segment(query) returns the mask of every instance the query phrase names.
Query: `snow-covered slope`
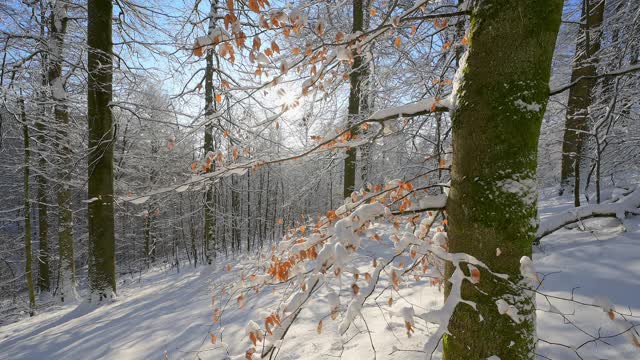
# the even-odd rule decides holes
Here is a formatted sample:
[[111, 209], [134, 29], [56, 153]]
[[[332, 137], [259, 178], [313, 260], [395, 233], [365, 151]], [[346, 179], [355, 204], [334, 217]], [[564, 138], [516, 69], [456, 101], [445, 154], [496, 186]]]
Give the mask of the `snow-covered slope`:
[[[137, 279], [129, 279], [120, 289], [119, 300], [99, 307], [83, 304], [60, 306], [0, 329], [0, 359], [223, 359], [230, 355], [243, 354], [251, 345], [246, 329], [248, 321], [264, 319], [278, 305], [281, 293], [291, 291], [290, 284], [275, 285], [247, 295], [245, 307], [239, 308], [234, 294], [221, 295], [256, 265], [256, 258], [231, 262], [219, 261], [216, 269], [205, 268], [150, 272]], [[606, 305], [610, 301], [618, 312], [640, 314], [640, 221], [636, 218], [626, 219], [623, 226], [617, 219], [602, 218], [585, 221], [578, 228], [561, 230], [545, 238], [534, 257], [535, 266], [545, 282], [540, 291], [550, 296], [573, 299], [586, 304]], [[388, 300], [392, 291], [376, 292], [363, 310], [367, 323], [358, 318], [346, 334], [340, 337], [337, 329], [341, 319], [331, 320], [325, 287], [307, 304], [280, 346], [277, 359], [373, 359], [375, 354], [377, 359], [424, 359], [423, 345], [434, 327], [416, 318], [414, 335], [407, 337], [402, 312], [409, 302], [422, 311], [442, 306], [442, 294], [438, 285], [433, 285], [426, 279], [403, 284], [390, 307]], [[579, 359], [575, 351], [584, 359], [640, 359], [639, 351], [626, 336], [613, 336], [638, 323], [637, 318], [611, 320], [601, 306], [591, 306], [538, 295], [538, 336], [543, 342], [539, 343], [538, 353], [550, 359]], [[569, 206], [557, 200], [542, 202], [541, 217], [546, 217]], [[363, 242], [362, 254], [378, 254], [382, 242]], [[357, 267], [370, 262], [370, 256], [355, 257]], [[344, 307], [351, 296], [347, 289], [339, 294]], [[214, 322], [214, 308], [225, 309]], [[392, 288], [386, 279], [378, 286]], [[319, 320], [323, 320], [322, 333], [318, 334]], [[400, 256], [395, 262], [411, 260]], [[209, 334], [216, 335], [215, 345]], [[212, 294], [217, 297], [212, 305]]]

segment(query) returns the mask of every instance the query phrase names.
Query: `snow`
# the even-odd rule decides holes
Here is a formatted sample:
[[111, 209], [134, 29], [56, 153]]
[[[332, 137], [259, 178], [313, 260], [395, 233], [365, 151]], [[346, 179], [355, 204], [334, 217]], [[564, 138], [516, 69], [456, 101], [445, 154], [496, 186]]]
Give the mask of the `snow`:
[[449, 101], [444, 99], [439, 99], [429, 98], [413, 103], [385, 109], [377, 111], [368, 118], [374, 120], [384, 120], [394, 118], [409, 117], [422, 114], [430, 111], [434, 106], [438, 108], [449, 108]]
[[520, 99], [518, 99], [513, 103], [517, 106], [526, 111], [537, 112], [539, 112], [542, 108], [541, 104], [533, 103], [531, 104], [527, 103]]
[[[157, 358], [180, 359], [219, 359], [244, 354], [252, 345], [248, 333], [263, 330], [263, 319], [272, 314], [280, 314], [283, 324], [264, 340], [278, 350], [280, 359], [325, 359], [341, 355], [345, 359], [373, 358], [372, 341], [377, 359], [424, 359], [424, 351], [433, 352], [433, 359], [441, 359], [441, 341], [453, 306], [476, 306], [472, 303], [460, 304], [459, 283], [469, 279], [457, 266], [452, 278], [452, 294], [445, 305], [440, 286], [430, 285], [428, 281], [402, 278], [396, 291], [390, 282], [393, 273], [401, 277], [400, 261], [411, 261], [408, 256], [396, 256], [398, 248], [410, 246], [421, 254], [428, 250], [436, 256], [485, 268], [482, 263], [465, 254], [448, 254], [438, 245], [446, 243], [446, 233], [429, 231], [431, 246], [421, 242], [420, 230], [402, 229], [376, 222], [386, 209], [367, 205], [346, 217], [345, 228], [353, 234], [353, 227], [372, 221], [370, 230], [382, 235], [381, 241], [362, 240], [357, 253], [349, 253], [341, 236], [326, 242], [316, 262], [333, 261], [351, 264], [352, 272], [362, 274], [371, 270], [372, 257], [378, 261], [368, 280], [363, 276], [356, 280], [344, 269], [338, 280], [344, 285], [338, 287], [333, 272], [305, 277], [306, 269], [291, 270], [299, 278], [290, 284], [272, 284], [257, 293], [250, 288], [257, 283], [269, 283], [269, 278], [239, 279], [257, 271], [267, 260], [259, 255], [237, 259], [217, 259], [217, 267], [181, 268], [180, 274], [174, 269], [154, 269], [140, 276], [121, 278], [117, 300], [98, 306], [81, 303], [58, 305], [41, 311], [38, 316], [0, 327], [0, 359], [136, 359]], [[543, 238], [532, 259], [522, 258], [523, 272], [531, 280], [538, 276], [543, 282], [537, 294], [538, 337], [548, 342], [567, 344], [563, 347], [540, 341], [537, 354], [558, 360], [576, 359], [575, 350], [585, 359], [636, 359], [638, 354], [629, 328], [638, 324], [637, 318], [623, 314], [640, 313], [640, 221], [637, 216], [622, 220], [614, 218], [597, 218], [582, 220], [582, 227], [564, 228]], [[563, 214], [571, 199], [542, 199], [540, 212], [543, 223]], [[498, 310], [516, 321], [522, 320], [510, 305], [511, 299], [495, 299]], [[314, 243], [327, 238], [315, 234], [306, 241]], [[282, 340], [283, 328], [292, 322], [295, 314], [296, 320]], [[352, 294], [351, 282], [359, 284], [359, 294]], [[219, 309], [220, 322], [213, 322], [214, 309]], [[240, 294], [245, 306], [240, 309], [235, 303]], [[323, 323], [322, 335], [318, 335], [317, 329], [320, 319]], [[415, 331], [408, 338], [407, 321]], [[393, 233], [400, 239], [401, 246], [391, 240]], [[335, 320], [330, 316], [337, 308], [341, 312]], [[211, 343], [211, 333], [217, 337], [216, 345]]]
[[[596, 218], [583, 220], [584, 231], [576, 227], [560, 230], [542, 239], [533, 259], [537, 271], [544, 280], [540, 291], [546, 294], [566, 298], [573, 298], [590, 306], [537, 296], [538, 337], [545, 340], [569, 345], [576, 348], [599, 334], [604, 337], [620, 333], [619, 322], [610, 320], [603, 308], [614, 308], [623, 313], [640, 313], [640, 217], [630, 217], [622, 223], [617, 218]], [[638, 348], [633, 346], [631, 340], [621, 336], [604, 339], [609, 345], [598, 341], [589, 343], [580, 348], [579, 353], [585, 359], [638, 359]], [[562, 208], [571, 207], [572, 198], [541, 200], [541, 217], [544, 223], [554, 216], [563, 216]], [[553, 359], [578, 359], [573, 350], [540, 342], [537, 352]], [[637, 318], [631, 317], [633, 324], [638, 324]], [[570, 322], [564, 321], [562, 313]], [[616, 314], [616, 321], [622, 317]], [[631, 325], [625, 321], [627, 329]], [[582, 329], [585, 333], [577, 329], [574, 325]]]

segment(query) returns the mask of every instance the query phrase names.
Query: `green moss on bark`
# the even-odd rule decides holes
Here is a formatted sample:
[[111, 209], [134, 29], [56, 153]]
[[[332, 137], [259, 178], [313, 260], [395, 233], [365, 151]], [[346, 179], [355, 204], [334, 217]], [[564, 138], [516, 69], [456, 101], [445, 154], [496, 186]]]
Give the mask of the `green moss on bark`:
[[[452, 185], [448, 204], [450, 251], [468, 253], [483, 261], [492, 271], [509, 275], [509, 282], [483, 271], [478, 286], [464, 283], [462, 297], [477, 304], [477, 311], [466, 305], [457, 306], [449, 326], [450, 335], [444, 339], [444, 355], [447, 360], [485, 359], [495, 354], [503, 359], [531, 359], [535, 343], [535, 307], [529, 292], [523, 288], [519, 268], [519, 258], [531, 255], [531, 247], [536, 233], [536, 192], [535, 179], [539, 130], [547, 102], [550, 66], [562, 10], [562, 0], [503, 0], [499, 1], [479, 1], [471, 14], [470, 45], [460, 82], [457, 86], [457, 107], [453, 114], [453, 146]], [[515, 306], [519, 315], [519, 322], [499, 313], [495, 302], [500, 299]], [[453, 272], [449, 265], [447, 277]], [[499, 247], [501, 254], [496, 256]]]

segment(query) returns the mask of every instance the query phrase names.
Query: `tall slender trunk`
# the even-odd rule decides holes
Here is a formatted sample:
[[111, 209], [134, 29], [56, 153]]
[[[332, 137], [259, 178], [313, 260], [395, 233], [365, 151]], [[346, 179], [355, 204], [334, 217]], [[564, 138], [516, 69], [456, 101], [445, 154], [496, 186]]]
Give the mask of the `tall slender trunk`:
[[232, 240], [234, 244], [236, 251], [239, 253], [241, 249], [240, 236], [240, 196], [238, 187], [240, 186], [238, 179], [238, 175], [232, 175], [231, 178], [231, 228]]
[[116, 292], [114, 221], [113, 152], [113, 145], [115, 137], [110, 103], [112, 99], [112, 15], [113, 4], [111, 0], [88, 0], [88, 27], [87, 31], [88, 47], [88, 113], [89, 145], [88, 168], [88, 222], [90, 249], [89, 273], [90, 301], [112, 298]]
[[[562, 14], [562, 0], [508, 0], [492, 1], [482, 0], [475, 3], [471, 16], [468, 54], [458, 71], [462, 78], [456, 86], [456, 106], [452, 114], [453, 130], [453, 158], [451, 191], [447, 208], [449, 225], [449, 248], [452, 253], [467, 253], [482, 261], [494, 272], [508, 275], [508, 281], [482, 270], [481, 281], [476, 285], [464, 280], [461, 293], [463, 299], [475, 303], [476, 309], [460, 303], [453, 313], [443, 345], [446, 360], [499, 358], [513, 360], [534, 358], [535, 338], [535, 299], [529, 285], [520, 273], [520, 257], [531, 255], [537, 227], [536, 180], [537, 150], [541, 122], [547, 104], [551, 61]], [[518, 312], [516, 320], [499, 313], [496, 303], [500, 299], [514, 306]], [[453, 266], [448, 264], [446, 275], [451, 278]], [[444, 294], [450, 294], [449, 284]], [[499, 247], [501, 255], [495, 255]]]
[[24, 188], [24, 218], [25, 223], [24, 227], [25, 231], [25, 274], [27, 282], [27, 286], [29, 295], [29, 315], [34, 317], [36, 309], [34, 286], [32, 270], [32, 266], [31, 219], [30, 196], [29, 178], [30, 174], [30, 154], [29, 131], [26, 114], [24, 100], [22, 97], [19, 101], [21, 115], [20, 115], [23, 128], [24, 154], [24, 180], [23, 184]]
[[251, 194], [250, 177], [251, 171], [247, 171], [247, 183], [246, 181], [247, 188], [247, 213], [246, 220], [247, 218], [246, 235], [247, 233], [246, 243], [247, 253], [250, 253], [251, 247], [251, 240], [252, 242], [251, 233], [251, 218], [252, 220], [251, 211]]
[[[589, 129], [589, 108], [592, 103], [592, 92], [597, 83], [594, 78], [581, 81], [571, 88], [569, 92], [562, 149], [561, 186], [561, 193], [568, 191], [574, 194], [575, 207], [580, 206], [580, 173], [581, 159], [587, 138], [586, 133]], [[591, 77], [597, 74], [597, 60], [594, 56], [600, 48], [601, 28], [603, 20], [605, 0], [583, 0], [583, 4], [580, 29], [576, 45], [576, 50], [571, 77], [572, 82], [581, 77]]]
[[[37, 260], [38, 260], [38, 288], [41, 293], [48, 293], [50, 290], [50, 254], [48, 220], [48, 211], [47, 188], [48, 184], [46, 176], [47, 170], [47, 161], [45, 156], [47, 139], [45, 121], [48, 112], [45, 104], [48, 99], [46, 89], [48, 85], [48, 57], [48, 51], [43, 53], [41, 61], [42, 61], [41, 79], [42, 87], [41, 97], [42, 97], [41, 113], [36, 122], [36, 128], [38, 135], [37, 140], [39, 152], [38, 169], [38, 174], [35, 181], [38, 185], [37, 193], [38, 205], [38, 232], [39, 248]], [[46, 12], [46, 6], [41, 3], [40, 19], [41, 27], [40, 34], [43, 39], [47, 35], [45, 30], [47, 21]]]
[[[363, 85], [368, 69], [361, 54], [354, 50], [353, 55], [354, 60], [349, 78], [350, 82], [350, 89], [348, 105], [348, 110], [347, 127], [356, 122], [361, 113]], [[355, 188], [357, 148], [349, 148], [346, 152], [347, 157], [344, 160], [343, 197], [350, 197]], [[353, 0], [353, 17], [352, 34], [364, 30], [364, 13], [363, 0]], [[352, 135], [355, 135], [355, 131], [352, 131]]]
[[52, 97], [54, 101], [54, 116], [56, 120], [56, 130], [58, 177], [59, 182], [57, 195], [58, 215], [58, 245], [60, 259], [59, 270], [58, 298], [63, 302], [70, 297], [75, 298], [76, 294], [75, 263], [73, 247], [73, 214], [71, 208], [71, 196], [70, 185], [72, 170], [72, 153], [69, 136], [69, 116], [62, 72], [64, 40], [68, 21], [66, 4], [57, 1], [50, 16], [49, 22], [50, 34], [49, 64], [47, 77]]
[[[213, 84], [214, 64], [213, 66], [214, 49], [208, 49], [206, 53], [205, 84], [205, 117], [208, 122], [205, 127], [204, 142], [204, 155], [213, 154], [214, 149], [213, 142], [213, 116], [215, 112], [215, 97]], [[212, 263], [212, 252], [215, 252], [213, 243], [214, 239], [215, 217], [213, 209], [214, 205], [214, 185], [212, 184], [207, 186], [205, 197], [204, 212], [205, 219], [204, 228], [204, 251], [205, 259], [210, 266]], [[209, 34], [211, 34], [216, 25], [217, 5], [217, 0], [211, 2], [211, 17], [209, 20]], [[211, 159], [211, 166], [206, 169], [206, 173], [215, 170], [215, 160]]]

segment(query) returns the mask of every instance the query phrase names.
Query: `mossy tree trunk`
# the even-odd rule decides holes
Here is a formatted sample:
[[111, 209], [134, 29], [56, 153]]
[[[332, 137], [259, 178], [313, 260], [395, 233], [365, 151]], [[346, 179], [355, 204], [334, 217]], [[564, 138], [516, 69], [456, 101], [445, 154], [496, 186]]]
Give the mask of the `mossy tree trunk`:
[[[546, 107], [549, 91], [550, 66], [562, 12], [562, 0], [511, 0], [485, 1], [476, 2], [472, 10], [468, 53], [459, 70], [461, 75], [456, 92], [456, 107], [452, 114], [453, 130], [453, 157], [451, 191], [447, 207], [449, 226], [449, 247], [451, 252], [470, 254], [484, 262], [492, 271], [509, 275], [509, 281], [503, 280], [484, 271], [477, 286], [465, 281], [462, 290], [463, 299], [476, 303], [477, 311], [465, 304], [457, 305], [448, 328], [450, 334], [444, 340], [444, 358], [448, 360], [485, 359], [495, 355], [505, 360], [533, 359], [535, 344], [535, 300], [519, 272], [519, 258], [531, 255], [537, 227], [536, 180], [537, 150], [541, 122]], [[516, 307], [519, 314], [519, 322], [499, 313], [496, 304], [499, 298]], [[446, 275], [451, 276], [452, 268], [449, 264]]]
[[[574, 86], [570, 88], [566, 114], [562, 151], [561, 174], [561, 194], [565, 192], [573, 193], [575, 207], [580, 206], [580, 186], [581, 178], [580, 174], [581, 158], [587, 139], [585, 132], [589, 130], [589, 108], [592, 103], [592, 92], [596, 84], [596, 79], [588, 79], [579, 82]], [[596, 75], [597, 69], [597, 60], [594, 56], [600, 48], [601, 28], [603, 20], [605, 0], [583, 0], [581, 23], [576, 46], [576, 50], [571, 77], [572, 82], [581, 77], [592, 77]]]
[[29, 297], [29, 315], [34, 317], [36, 309], [34, 286], [32, 270], [32, 246], [31, 241], [32, 239], [30, 197], [30, 188], [29, 184], [30, 170], [30, 148], [29, 129], [26, 114], [24, 100], [20, 98], [19, 103], [21, 115], [20, 116], [23, 128], [24, 160], [24, 180], [23, 184], [24, 190], [24, 204], [25, 256], [25, 273]]
[[88, 0], [88, 28], [87, 32], [88, 42], [88, 110], [89, 145], [88, 168], [88, 223], [90, 248], [89, 271], [90, 299], [99, 301], [110, 298], [116, 294], [114, 219], [113, 156], [113, 144], [115, 137], [110, 103], [112, 99], [112, 18], [113, 5], [111, 0]]

